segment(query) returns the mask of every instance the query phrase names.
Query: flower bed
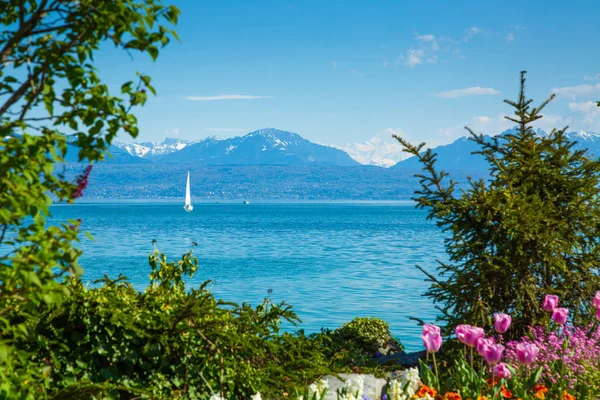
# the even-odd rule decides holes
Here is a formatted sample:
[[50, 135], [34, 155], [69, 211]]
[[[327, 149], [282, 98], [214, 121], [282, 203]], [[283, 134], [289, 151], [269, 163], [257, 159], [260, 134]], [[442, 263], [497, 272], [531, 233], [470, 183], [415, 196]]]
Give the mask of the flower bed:
[[[456, 340], [463, 345], [461, 355], [449, 369], [440, 371], [436, 356], [443, 344], [440, 328], [431, 324], [423, 325], [422, 338], [428, 357], [426, 361], [421, 361], [421, 367], [408, 369], [388, 379], [384, 393], [371, 399], [392, 400], [459, 400], [516, 399], [526, 400], [543, 399], [572, 400], [592, 400], [600, 397], [600, 330], [598, 326], [600, 319], [600, 290], [591, 303], [596, 310], [596, 321], [588, 326], [573, 326], [568, 324], [569, 310], [559, 307], [559, 298], [550, 294], [545, 297], [542, 307], [549, 313], [548, 325], [531, 327], [528, 335], [517, 341], [504, 341], [503, 336], [511, 327], [512, 319], [509, 314], [498, 313], [494, 316], [495, 322], [492, 331], [486, 333], [483, 328], [461, 324], [455, 328]], [[327, 393], [327, 382], [321, 381], [308, 388], [298, 399], [307, 400], [321, 400], [327, 397], [342, 400], [371, 400], [364, 392], [362, 378], [358, 375], [347, 380], [345, 386], [333, 396]]]

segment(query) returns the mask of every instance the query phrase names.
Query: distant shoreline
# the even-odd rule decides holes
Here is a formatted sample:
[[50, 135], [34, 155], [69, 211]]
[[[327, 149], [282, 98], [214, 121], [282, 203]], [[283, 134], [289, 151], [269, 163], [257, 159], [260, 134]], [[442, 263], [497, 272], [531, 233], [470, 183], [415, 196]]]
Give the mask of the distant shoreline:
[[[205, 205], [224, 204], [231, 205], [238, 204], [244, 206], [249, 206], [259, 204], [349, 204], [363, 205], [367, 204], [378, 205], [415, 205], [416, 203], [411, 200], [325, 200], [321, 199], [317, 200], [272, 199], [274, 200], [264, 199], [258, 200], [248, 199], [250, 204], [244, 204], [242, 200], [233, 200], [229, 199], [221, 200], [199, 199], [197, 200], [193, 199], [193, 205]], [[71, 204], [65, 203], [53, 203], [52, 206], [69, 206], [101, 204], [151, 204], [158, 205], [162, 204], [166, 205], [179, 204], [183, 204], [183, 199], [78, 199], [75, 203]]]

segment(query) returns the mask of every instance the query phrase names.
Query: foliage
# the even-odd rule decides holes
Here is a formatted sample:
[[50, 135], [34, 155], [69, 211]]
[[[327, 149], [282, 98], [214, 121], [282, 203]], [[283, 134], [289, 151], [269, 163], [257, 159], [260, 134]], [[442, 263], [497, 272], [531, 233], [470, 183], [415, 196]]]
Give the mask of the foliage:
[[310, 340], [321, 349], [326, 359], [330, 360], [329, 367], [335, 372], [366, 372], [381, 376], [394, 366], [383, 366], [376, 360], [379, 356], [403, 351], [404, 349], [400, 341], [392, 337], [387, 322], [374, 317], [358, 317], [334, 330], [325, 329], [318, 333], [310, 336]]
[[546, 293], [558, 294], [571, 310], [573, 322], [581, 323], [587, 315], [587, 300], [600, 285], [599, 265], [600, 261], [600, 162], [587, 157], [585, 151], [574, 151], [572, 143], [565, 138], [566, 129], [554, 130], [547, 136], [540, 137], [532, 130], [532, 123], [542, 117], [542, 111], [552, 97], [534, 109], [525, 95], [525, 72], [521, 76], [521, 88], [518, 101], [505, 101], [514, 108], [515, 117], [505, 117], [517, 124], [516, 133], [488, 139], [469, 130], [471, 137], [482, 148], [479, 152], [489, 163], [490, 180], [472, 180], [469, 187], [459, 193], [455, 189], [455, 182], [447, 179], [448, 173], [436, 170], [436, 156], [430, 149], [423, 151], [424, 144], [415, 146], [397, 136], [406, 151], [421, 160], [424, 173], [419, 175], [421, 186], [415, 197], [417, 207], [429, 209], [429, 216], [447, 233], [446, 248], [450, 261], [446, 263], [440, 262], [437, 276], [426, 273], [431, 285], [425, 295], [435, 302], [441, 313], [440, 320], [449, 327], [464, 323], [490, 327], [492, 312], [506, 312], [512, 314], [515, 327], [510, 333], [518, 338], [526, 332], [528, 326], [543, 322], [546, 317], [538, 300]]
[[280, 334], [278, 329], [282, 319], [294, 322], [298, 320], [288, 305], [267, 302], [255, 307], [225, 303], [214, 298], [207, 288], [208, 282], [196, 289], [186, 290], [184, 281], [196, 272], [197, 262], [190, 252], [176, 262], [170, 262], [156, 250], [149, 259], [152, 269], [150, 284], [143, 293], [138, 292], [122, 277], [116, 280], [103, 279], [98, 287], [88, 289], [79, 282], [68, 283], [70, 294], [60, 308], [48, 311], [40, 316], [30, 340], [19, 342], [19, 347], [25, 347], [52, 370], [46, 389], [58, 398], [76, 387], [95, 387], [105, 396], [113, 397], [134, 395], [159, 398], [207, 398], [214, 392], [233, 398], [247, 399], [257, 391], [278, 398], [283, 391], [306, 385], [328, 371], [326, 361], [315, 344], [302, 335]]
[[392, 337], [388, 323], [376, 317], [357, 317], [345, 324], [336, 331], [342, 341], [347, 345], [351, 343], [356, 345], [361, 349], [363, 353], [367, 353], [373, 355], [378, 352], [382, 354], [394, 353], [403, 350], [403, 347], [398, 340]]
[[167, 45], [173, 33], [166, 26], [177, 22], [178, 10], [174, 7], [163, 6], [159, 0], [83, 0], [75, 2], [64, 0], [8, 0], [0, 3], [0, 163], [0, 398], [43, 398], [54, 373], [50, 360], [35, 358], [36, 353], [20, 344], [37, 340], [34, 332], [42, 314], [54, 312], [75, 287], [67, 283], [82, 274], [77, 260], [81, 252], [72, 246], [77, 240], [79, 222], [49, 227], [46, 222], [52, 198], [69, 201], [80, 195], [87, 182], [88, 169], [74, 184], [55, 171], [55, 165], [63, 160], [69, 144], [78, 150], [79, 161], [92, 162], [103, 159], [105, 150], [120, 130], [134, 137], [138, 133], [132, 109], [145, 103], [147, 90], [154, 92], [148, 76], [139, 74], [139, 83], [126, 82], [118, 95], [111, 94], [107, 85], [103, 84], [93, 64], [93, 55], [103, 42], [109, 42], [126, 51], [145, 53], [156, 59], [159, 46]]

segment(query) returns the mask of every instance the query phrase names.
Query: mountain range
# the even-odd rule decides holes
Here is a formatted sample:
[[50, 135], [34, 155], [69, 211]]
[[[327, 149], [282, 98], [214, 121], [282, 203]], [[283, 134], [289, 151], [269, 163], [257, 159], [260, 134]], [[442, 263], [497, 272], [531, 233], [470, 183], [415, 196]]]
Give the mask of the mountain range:
[[[407, 156], [389, 132], [385, 132], [365, 142], [344, 145], [338, 148], [314, 143], [295, 133], [269, 128], [265, 128], [241, 136], [229, 138], [210, 137], [195, 141], [172, 138], [168, 138], [161, 142], [115, 143], [108, 149], [112, 156], [106, 161], [111, 164], [188, 164], [208, 166], [219, 166], [223, 165], [242, 166], [275, 165], [280, 166], [325, 166], [348, 167], [366, 165], [399, 169], [421, 169], [418, 160]], [[445, 170], [486, 171], [488, 166], [482, 156], [473, 154], [479, 147], [465, 136], [451, 143], [433, 148], [437, 155], [437, 166]], [[577, 131], [566, 134], [569, 139], [577, 142], [575, 149], [587, 149], [591, 155], [600, 156], [600, 134], [586, 131]], [[67, 161], [73, 162], [77, 161], [75, 148], [68, 152]], [[516, 132], [514, 128], [501, 133], [500, 136]], [[536, 133], [542, 137], [548, 134], [539, 128]]]
[[178, 139], [169, 138], [159, 143], [115, 143], [115, 147], [122, 151], [127, 152], [130, 156], [158, 163], [166, 163], [170, 164], [181, 163], [204, 165], [270, 165], [293, 166], [356, 166], [360, 164], [343, 151], [334, 147], [317, 144], [305, 139], [298, 134], [271, 128], [254, 131], [242, 136], [227, 138], [210, 137], [197, 141], [186, 141]]
[[[479, 154], [471, 154], [481, 149], [476, 143], [465, 136], [447, 145], [439, 146], [432, 149], [437, 155], [437, 159], [436, 164], [438, 168], [444, 170], [483, 171], [487, 171], [489, 166], [485, 159]], [[576, 142], [574, 148], [580, 150], [587, 150], [589, 154], [596, 157], [600, 157], [600, 133], [596, 133], [582, 130], [580, 131], [572, 132], [565, 134], [570, 141]], [[396, 164], [391, 168], [398, 169], [417, 169], [421, 168], [419, 161], [415, 158], [410, 158]], [[499, 136], [517, 133], [516, 128], [512, 128], [501, 133]], [[538, 128], [535, 133], [540, 136], [547, 136], [548, 133]]]

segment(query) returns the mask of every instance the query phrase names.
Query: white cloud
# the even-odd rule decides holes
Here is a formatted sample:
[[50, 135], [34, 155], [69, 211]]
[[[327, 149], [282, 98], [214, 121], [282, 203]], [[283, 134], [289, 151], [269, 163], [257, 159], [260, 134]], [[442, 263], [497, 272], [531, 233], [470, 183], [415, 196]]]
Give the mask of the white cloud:
[[456, 98], [468, 96], [489, 95], [494, 95], [502, 93], [492, 88], [472, 87], [452, 90], [436, 93], [435, 96], [443, 98]]
[[471, 27], [467, 29], [464, 32], [465, 35], [463, 39], [464, 42], [468, 42], [470, 39], [477, 35], [481, 33], [481, 30], [477, 27]]
[[421, 64], [435, 64], [439, 62], [443, 62], [443, 60], [440, 61], [440, 55], [447, 53], [454, 54], [462, 58], [460, 49], [457, 46], [457, 42], [446, 36], [436, 36], [432, 34], [417, 34], [415, 37], [416, 42], [412, 47], [408, 49], [404, 55], [398, 57], [396, 64], [403, 65], [413, 68]]
[[552, 92], [559, 96], [571, 97], [574, 98], [578, 96], [593, 95], [600, 93], [600, 83], [594, 85], [587, 85], [587, 84], [575, 86], [568, 87], [556, 88], [552, 89]]
[[[444, 143], [448, 143], [469, 134], [465, 127], [469, 127], [476, 133], [480, 133], [494, 136], [514, 127], [515, 123], [505, 118], [505, 114], [498, 114], [494, 116], [477, 116], [456, 126], [439, 130], [441, 135], [439, 142]], [[560, 129], [572, 122], [570, 117], [565, 118], [560, 116], [547, 114], [532, 124], [535, 129], [541, 129], [548, 132], [555, 128]]]
[[425, 35], [417, 35], [416, 39], [419, 40], [427, 42], [432, 42], [435, 40], [435, 36], [431, 34], [427, 34]]
[[585, 77], [584, 75], [584, 80], [600, 80], [600, 73], [597, 73], [597, 74], [590, 76], [586, 75]]
[[250, 95], [228, 94], [223, 95], [209, 96], [185, 96], [185, 100], [196, 101], [207, 101], [228, 100], [251, 99], [271, 99], [275, 97], [271, 96], [258, 96]]
[[598, 129], [600, 126], [600, 108], [595, 101], [588, 101], [579, 103], [573, 102], [569, 103], [569, 109], [577, 113], [583, 114], [582, 127], [594, 129]]
[[422, 60], [425, 55], [425, 54], [424, 50], [420, 49], [409, 49], [405, 58], [402, 59], [404, 65], [406, 65], [410, 67], [410, 68], [414, 68], [417, 65], [422, 64]]
[[514, 41], [514, 35], [511, 33], [509, 33], [506, 37], [506, 41], [509, 43]]

